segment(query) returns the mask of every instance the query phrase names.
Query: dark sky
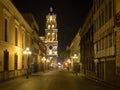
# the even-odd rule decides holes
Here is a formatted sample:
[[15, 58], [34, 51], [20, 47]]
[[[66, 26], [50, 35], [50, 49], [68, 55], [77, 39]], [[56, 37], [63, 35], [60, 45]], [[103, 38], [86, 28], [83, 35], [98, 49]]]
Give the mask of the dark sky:
[[46, 16], [49, 12], [50, 7], [52, 6], [53, 8], [54, 13], [57, 15], [57, 19], [58, 33], [58, 49], [59, 51], [64, 50], [65, 50], [67, 45], [71, 45], [70, 44], [76, 34], [78, 30], [82, 25], [85, 18], [91, 6], [92, 2], [92, 0], [12, 0], [15, 5], [21, 13], [28, 12], [34, 13], [33, 14], [34, 16], [39, 25], [40, 29], [40, 35], [44, 35], [45, 27]]

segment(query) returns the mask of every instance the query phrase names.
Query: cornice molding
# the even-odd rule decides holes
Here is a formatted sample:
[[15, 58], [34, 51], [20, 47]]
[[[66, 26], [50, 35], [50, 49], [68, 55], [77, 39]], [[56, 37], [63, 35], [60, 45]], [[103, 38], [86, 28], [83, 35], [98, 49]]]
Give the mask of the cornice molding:
[[0, 3], [2, 3], [6, 9], [6, 11], [4, 8], [4, 12], [5, 12], [9, 15], [11, 15], [16, 18], [17, 18], [19, 23], [22, 25], [24, 25], [25, 29], [26, 27], [27, 32], [30, 32], [30, 34], [33, 30], [32, 29], [27, 22], [23, 17], [21, 14], [13, 4], [10, 0], [0, 0]]

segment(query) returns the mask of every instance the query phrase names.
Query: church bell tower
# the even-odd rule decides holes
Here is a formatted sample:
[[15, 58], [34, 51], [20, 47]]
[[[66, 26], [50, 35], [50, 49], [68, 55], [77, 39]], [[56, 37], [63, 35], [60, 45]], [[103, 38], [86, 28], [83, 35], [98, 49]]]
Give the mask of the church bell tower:
[[45, 41], [47, 49], [46, 51], [47, 57], [48, 58], [51, 60], [53, 60], [53, 62], [56, 62], [57, 61], [58, 53], [58, 47], [57, 32], [58, 32], [56, 18], [56, 14], [53, 13], [53, 8], [50, 8], [50, 11], [46, 17], [46, 22], [45, 37]]

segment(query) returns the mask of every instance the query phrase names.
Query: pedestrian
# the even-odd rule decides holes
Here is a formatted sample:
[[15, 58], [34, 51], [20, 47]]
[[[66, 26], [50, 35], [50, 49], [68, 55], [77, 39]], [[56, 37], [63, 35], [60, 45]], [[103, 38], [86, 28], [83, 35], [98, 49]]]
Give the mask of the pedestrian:
[[69, 67], [67, 67], [68, 72], [69, 71]]
[[29, 77], [29, 69], [27, 69], [26, 76], [27, 80]]

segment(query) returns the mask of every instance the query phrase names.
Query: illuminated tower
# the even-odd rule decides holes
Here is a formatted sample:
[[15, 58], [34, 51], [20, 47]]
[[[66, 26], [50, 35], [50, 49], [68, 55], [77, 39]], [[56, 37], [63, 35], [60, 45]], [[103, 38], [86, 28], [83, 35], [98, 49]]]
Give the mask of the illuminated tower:
[[45, 37], [45, 41], [47, 48], [46, 55], [47, 53], [47, 58], [49, 58], [49, 59], [54, 61], [55, 62], [56, 62], [58, 55], [57, 49], [58, 49], [57, 33], [58, 31], [57, 27], [56, 16], [53, 12], [53, 9], [51, 8], [50, 7], [50, 12], [46, 17], [46, 22]]

